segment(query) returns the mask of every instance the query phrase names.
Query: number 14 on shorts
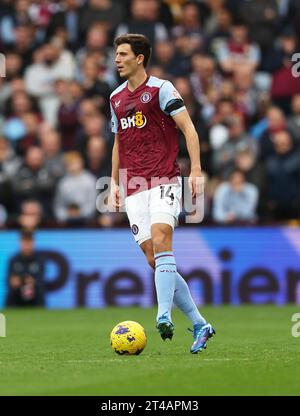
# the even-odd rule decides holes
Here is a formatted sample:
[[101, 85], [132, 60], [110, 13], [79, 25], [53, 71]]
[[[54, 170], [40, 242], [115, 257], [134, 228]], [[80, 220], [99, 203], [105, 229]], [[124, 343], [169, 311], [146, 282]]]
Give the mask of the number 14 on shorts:
[[175, 197], [174, 198], [174, 193], [172, 190], [172, 186], [170, 185], [161, 185], [160, 188], [160, 199], [166, 199], [169, 204], [172, 205], [173, 205]]

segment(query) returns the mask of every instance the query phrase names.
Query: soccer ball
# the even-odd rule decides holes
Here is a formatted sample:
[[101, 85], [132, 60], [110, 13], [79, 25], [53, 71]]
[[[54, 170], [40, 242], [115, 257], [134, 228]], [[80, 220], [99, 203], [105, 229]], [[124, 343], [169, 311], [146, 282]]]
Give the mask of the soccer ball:
[[110, 342], [113, 349], [117, 354], [122, 355], [138, 355], [142, 352], [146, 345], [147, 340], [144, 328], [138, 323], [134, 321], [123, 321], [115, 326], [112, 331], [110, 337]]

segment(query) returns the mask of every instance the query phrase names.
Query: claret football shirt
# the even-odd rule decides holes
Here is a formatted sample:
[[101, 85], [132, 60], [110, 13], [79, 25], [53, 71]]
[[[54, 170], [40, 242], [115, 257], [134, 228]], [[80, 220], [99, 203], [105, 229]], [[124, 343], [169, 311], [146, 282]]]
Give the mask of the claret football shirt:
[[178, 130], [172, 116], [185, 109], [183, 100], [171, 82], [150, 76], [145, 82], [132, 92], [128, 88], [127, 81], [113, 91], [110, 97], [112, 120], [112, 131], [118, 134], [119, 144], [119, 157], [120, 169], [126, 169], [126, 180], [122, 174], [121, 179], [129, 195], [145, 189], [138, 186], [140, 176], [146, 180], [149, 188], [166, 182], [167, 177], [172, 183], [180, 173], [179, 167], [176, 161], [178, 153]]

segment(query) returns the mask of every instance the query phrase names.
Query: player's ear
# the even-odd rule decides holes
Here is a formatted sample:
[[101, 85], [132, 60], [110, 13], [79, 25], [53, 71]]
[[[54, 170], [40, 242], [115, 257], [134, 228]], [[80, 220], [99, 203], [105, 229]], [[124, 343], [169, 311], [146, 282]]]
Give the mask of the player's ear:
[[140, 54], [137, 56], [137, 60], [138, 64], [142, 64], [144, 60], [144, 55]]

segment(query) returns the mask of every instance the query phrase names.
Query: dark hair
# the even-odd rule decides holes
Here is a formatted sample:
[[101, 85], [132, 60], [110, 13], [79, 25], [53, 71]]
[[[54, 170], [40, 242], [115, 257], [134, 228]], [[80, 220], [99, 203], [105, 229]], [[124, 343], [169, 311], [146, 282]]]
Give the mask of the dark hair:
[[247, 27], [245, 28], [249, 29], [249, 27], [245, 20], [241, 18], [236, 17], [238, 18], [233, 19], [232, 26], [235, 27]]
[[146, 67], [150, 59], [152, 50], [151, 45], [149, 41], [144, 35], [140, 34], [125, 34], [116, 38], [114, 42], [115, 46], [116, 47], [125, 43], [130, 45], [132, 50], [136, 57], [137, 56], [141, 54], [144, 56], [143, 66]]

